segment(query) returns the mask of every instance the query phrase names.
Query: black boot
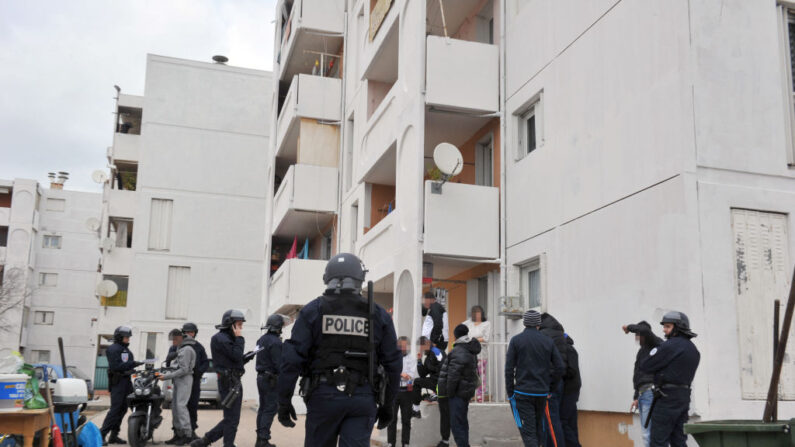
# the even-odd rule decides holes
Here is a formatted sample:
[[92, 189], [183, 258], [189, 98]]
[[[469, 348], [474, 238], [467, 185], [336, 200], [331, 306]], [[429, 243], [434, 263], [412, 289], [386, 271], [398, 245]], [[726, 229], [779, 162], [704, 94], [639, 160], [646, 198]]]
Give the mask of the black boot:
[[202, 437], [195, 440], [194, 440], [190, 443], [190, 447], [206, 447], [210, 445], [210, 442], [206, 437]]
[[258, 437], [255, 444], [255, 447], [276, 447], [275, 445], [270, 443], [269, 440], [261, 437]]
[[170, 445], [174, 445], [181, 437], [177, 434], [176, 430], [172, 428], [173, 435], [170, 439], [165, 441], [165, 444]]
[[100, 435], [101, 433], [102, 442], [102, 446], [108, 446], [108, 443], [106, 439], [107, 435], [107, 432], [102, 432], [101, 430]]
[[192, 441], [199, 439], [200, 438], [196, 435], [195, 428], [194, 431], [192, 431], [190, 439]]
[[123, 439], [118, 436], [118, 431], [112, 431], [109, 438], [107, 442], [109, 444], [127, 444], [127, 441]]

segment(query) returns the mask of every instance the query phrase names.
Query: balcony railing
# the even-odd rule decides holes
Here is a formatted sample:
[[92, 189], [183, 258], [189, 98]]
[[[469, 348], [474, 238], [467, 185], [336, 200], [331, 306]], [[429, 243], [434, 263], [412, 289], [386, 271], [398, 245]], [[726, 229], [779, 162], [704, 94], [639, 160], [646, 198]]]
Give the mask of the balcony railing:
[[303, 74], [294, 77], [285, 99], [277, 121], [277, 156], [293, 161], [296, 159], [297, 153], [298, 138], [300, 131], [299, 123], [301, 118], [313, 119], [331, 123], [340, 122], [341, 80], [336, 78], [330, 78]]
[[279, 79], [286, 80], [299, 73], [310, 73], [314, 64], [316, 52], [330, 52], [335, 53], [340, 51], [343, 40], [345, 0], [295, 0], [289, 17], [284, 27], [279, 59], [280, 64]]
[[134, 218], [135, 216], [136, 198], [135, 191], [113, 189], [106, 183], [106, 189], [109, 215], [122, 218]]
[[424, 253], [429, 254], [478, 259], [495, 259], [499, 257], [499, 188], [456, 183], [445, 183], [440, 194], [432, 193], [432, 181], [425, 181], [425, 224]]
[[113, 161], [118, 160], [135, 162], [139, 161], [140, 135], [134, 134], [115, 133], [114, 139], [114, 143], [111, 154]]
[[336, 168], [298, 164], [290, 166], [281, 184], [274, 197], [273, 211], [274, 215], [272, 231], [276, 236], [303, 237], [317, 234], [318, 228], [322, 228], [329, 223], [336, 211], [338, 174]]
[[426, 104], [444, 109], [486, 112], [495, 112], [499, 110], [499, 51], [496, 45], [453, 39], [430, 35], [427, 39], [426, 70]]
[[327, 261], [321, 260], [314, 260], [293, 258], [285, 261], [276, 272], [272, 275], [270, 284], [268, 312], [288, 315], [296, 313], [301, 307], [322, 293], [324, 285], [322, 279]]

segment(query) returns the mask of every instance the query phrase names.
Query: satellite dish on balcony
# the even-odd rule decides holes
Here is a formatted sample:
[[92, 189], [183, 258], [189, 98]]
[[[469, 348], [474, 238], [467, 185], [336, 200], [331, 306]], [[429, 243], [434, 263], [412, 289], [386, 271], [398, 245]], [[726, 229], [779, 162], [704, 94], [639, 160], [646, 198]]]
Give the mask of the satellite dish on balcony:
[[99, 220], [99, 219], [92, 217], [87, 219], [85, 223], [86, 227], [88, 230], [93, 232], [99, 230], [101, 224]]
[[434, 162], [443, 175], [448, 177], [452, 177], [460, 174], [463, 168], [463, 158], [458, 148], [452, 144], [444, 142], [437, 145], [434, 150], [433, 155]]
[[92, 174], [92, 178], [94, 182], [101, 184], [107, 181], [108, 180], [108, 176], [104, 171], [100, 170], [94, 170]]
[[111, 237], [106, 237], [102, 239], [101, 244], [102, 249], [107, 252], [111, 251], [112, 249], [115, 245], [115, 238]]
[[118, 286], [114, 281], [110, 280], [104, 280], [97, 284], [95, 291], [98, 296], [109, 297], [116, 295], [118, 291]]

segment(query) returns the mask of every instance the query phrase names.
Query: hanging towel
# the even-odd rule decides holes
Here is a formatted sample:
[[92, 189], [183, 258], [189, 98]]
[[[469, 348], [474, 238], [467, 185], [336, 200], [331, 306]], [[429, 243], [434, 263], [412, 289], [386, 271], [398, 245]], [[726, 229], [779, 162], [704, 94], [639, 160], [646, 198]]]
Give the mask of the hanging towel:
[[287, 260], [292, 259], [297, 257], [297, 237], [294, 237], [294, 240], [292, 246], [285, 259]]
[[297, 256], [298, 258], [303, 259], [308, 259], [309, 241], [308, 237], [307, 239], [306, 237], [305, 242], [305, 243], [301, 251]]

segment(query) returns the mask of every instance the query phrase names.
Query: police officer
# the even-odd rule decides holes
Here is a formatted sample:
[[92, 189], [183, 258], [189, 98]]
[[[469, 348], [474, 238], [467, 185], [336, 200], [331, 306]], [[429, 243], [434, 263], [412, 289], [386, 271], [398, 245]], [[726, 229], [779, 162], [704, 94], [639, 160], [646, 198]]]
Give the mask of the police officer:
[[683, 426], [687, 420], [691, 391], [690, 387], [700, 360], [700, 353], [690, 339], [697, 336], [691, 331], [688, 317], [682, 312], [672, 311], [665, 314], [661, 322], [667, 340], [650, 351], [649, 355], [640, 365], [640, 371], [655, 375], [655, 389], [654, 400], [651, 406], [651, 447], [686, 447], [686, 439]]
[[195, 339], [198, 333], [198, 329], [197, 325], [191, 322], [185, 322], [182, 327], [182, 331], [185, 335], [193, 338], [195, 343], [191, 345], [196, 354], [196, 362], [193, 374], [193, 383], [190, 398], [187, 406], [192, 428], [192, 440], [198, 439], [194, 431], [197, 429], [197, 414], [201, 390], [201, 379], [203, 375], [209, 368], [209, 360], [207, 356], [205, 348]]
[[[126, 397], [133, 391], [130, 375], [134, 368], [143, 364], [134, 360], [133, 355], [128, 348], [132, 330], [129, 326], [118, 326], [113, 333], [114, 343], [107, 350], [109, 387], [111, 395], [111, 405], [100, 430], [104, 445], [113, 444], [126, 444], [126, 441], [118, 436], [120, 426], [127, 409]], [[105, 440], [109, 432], [110, 438]]]
[[220, 330], [211, 339], [211, 354], [218, 376], [219, 393], [222, 402], [226, 399], [227, 395], [237, 389], [239, 393], [229, 406], [223, 408], [223, 419], [202, 437], [193, 441], [190, 447], [205, 447], [219, 439], [223, 438], [223, 447], [233, 447], [239, 422], [242, 400], [242, 388], [240, 384], [240, 378], [244, 372], [244, 339], [242, 335], [242, 323], [246, 321], [243, 312], [233, 309], [226, 311], [223, 315], [221, 324], [215, 327]]
[[277, 383], [282, 353], [282, 343], [281, 336], [284, 320], [280, 314], [274, 314], [268, 317], [266, 324], [263, 328], [267, 331], [257, 342], [258, 351], [256, 357], [257, 384], [259, 396], [259, 407], [257, 417], [257, 439], [255, 447], [276, 447], [270, 443], [271, 435], [271, 427], [277, 408]]
[[[292, 330], [292, 336], [283, 346], [282, 364], [278, 382], [278, 419], [284, 426], [293, 427], [296, 416], [291, 400], [299, 374], [303, 375], [301, 388], [308, 410], [305, 426], [305, 446], [312, 447], [335, 445], [354, 446], [369, 446], [373, 425], [377, 419], [379, 429], [386, 428], [394, 416], [393, 403], [398, 389], [403, 358], [397, 348], [397, 338], [391, 318], [383, 308], [377, 305], [373, 316], [369, 315], [368, 302], [360, 294], [366, 271], [361, 261], [355, 255], [344, 253], [334, 256], [327, 264], [323, 279], [326, 286], [325, 293], [302, 308]], [[368, 356], [374, 351], [373, 363], [382, 366], [384, 372], [377, 384], [370, 383]], [[378, 406], [375, 389], [385, 385], [384, 397]], [[373, 350], [369, 342], [369, 330], [373, 330]], [[371, 328], [368, 320], [371, 316], [373, 324]]]

